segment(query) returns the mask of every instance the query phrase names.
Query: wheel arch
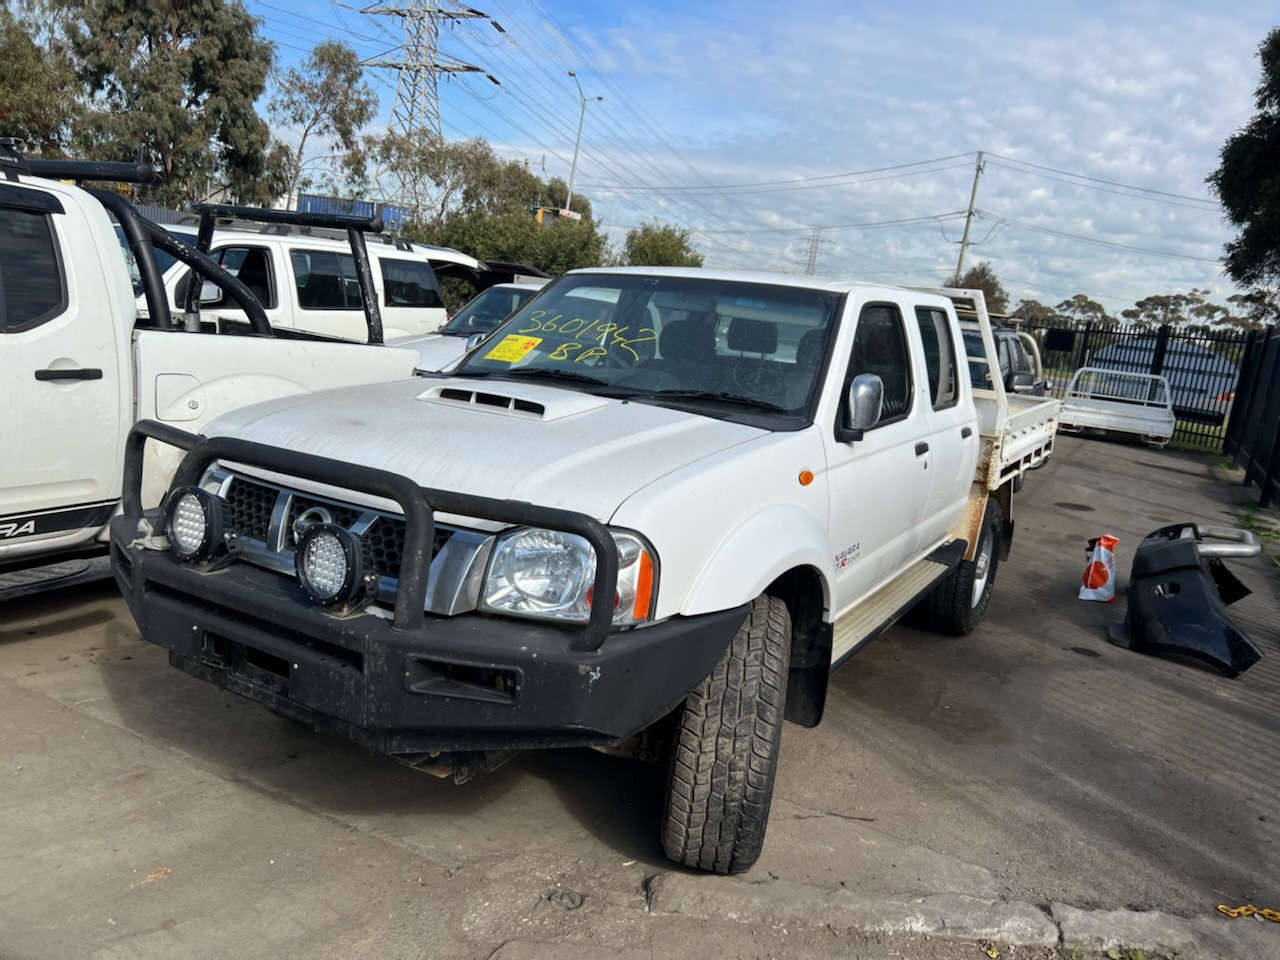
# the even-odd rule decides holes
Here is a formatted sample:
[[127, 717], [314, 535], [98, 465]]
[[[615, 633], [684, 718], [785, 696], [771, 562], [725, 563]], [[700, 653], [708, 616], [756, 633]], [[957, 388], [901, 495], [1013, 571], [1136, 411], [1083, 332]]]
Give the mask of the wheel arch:
[[832, 626], [828, 619], [829, 606], [826, 599], [826, 587], [820, 572], [812, 566], [798, 566], [787, 571], [771, 582], [764, 592], [783, 601], [790, 615], [792, 628], [790, 656], [784, 714], [786, 719], [806, 727], [815, 727], [820, 721], [824, 710], [831, 665], [832, 645]]

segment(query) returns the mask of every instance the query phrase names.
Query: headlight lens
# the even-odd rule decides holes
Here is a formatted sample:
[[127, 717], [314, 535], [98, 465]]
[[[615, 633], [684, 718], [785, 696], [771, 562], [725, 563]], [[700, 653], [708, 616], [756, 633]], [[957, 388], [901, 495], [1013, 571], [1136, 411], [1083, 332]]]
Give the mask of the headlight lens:
[[[578, 535], [545, 529], [524, 529], [501, 537], [493, 549], [481, 607], [493, 612], [584, 623], [591, 617], [596, 554], [588, 542]], [[622, 531], [611, 531], [619, 554], [619, 576], [612, 623], [619, 626], [631, 626], [651, 619], [657, 582], [653, 549], [637, 535]]]
[[222, 527], [221, 500], [205, 491], [196, 487], [182, 487], [171, 492], [166, 521], [166, 530], [173, 551], [183, 560], [203, 560], [209, 558], [215, 550], [222, 546]]

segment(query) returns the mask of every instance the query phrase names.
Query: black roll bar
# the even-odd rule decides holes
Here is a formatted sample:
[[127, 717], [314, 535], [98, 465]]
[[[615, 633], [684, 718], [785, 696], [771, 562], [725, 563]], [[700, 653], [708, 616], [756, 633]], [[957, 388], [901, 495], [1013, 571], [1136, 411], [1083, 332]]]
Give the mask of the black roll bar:
[[109, 211], [114, 215], [134, 256], [143, 284], [144, 294], [153, 323], [160, 329], [173, 329], [172, 318], [164, 292], [163, 283], [150, 233], [144, 227], [145, 222], [126, 198], [115, 192], [94, 188], [87, 188], [87, 192], [93, 196]]
[[[197, 244], [203, 252], [207, 252], [216, 218], [238, 219], [267, 224], [280, 224], [302, 227], [345, 230], [352, 251], [367, 327], [367, 339], [370, 344], [384, 343], [384, 329], [365, 238], [366, 233], [380, 233], [384, 226], [380, 218], [281, 210], [226, 204], [197, 203], [189, 207], [201, 217]], [[192, 305], [192, 291], [188, 289], [185, 307], [188, 313], [199, 311], [198, 292]]]

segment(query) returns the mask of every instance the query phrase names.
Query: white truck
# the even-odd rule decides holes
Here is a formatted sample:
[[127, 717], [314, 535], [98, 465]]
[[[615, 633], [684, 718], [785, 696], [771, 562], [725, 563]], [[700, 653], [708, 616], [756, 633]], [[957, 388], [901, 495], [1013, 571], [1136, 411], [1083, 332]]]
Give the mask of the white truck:
[[[820, 722], [830, 673], [909, 610], [943, 633], [967, 634], [980, 623], [1013, 528], [1011, 480], [1052, 451], [1057, 402], [1022, 396], [1016, 414], [997, 377], [985, 391], [972, 388], [968, 362], [995, 363], [992, 329], [976, 293], [984, 356], [967, 358], [952, 300], [944, 293], [804, 277], [670, 268], [576, 270], [545, 288], [447, 373], [260, 404], [224, 415], [199, 436], [141, 422], [127, 463], [125, 514], [112, 522], [112, 569], [145, 639], [167, 649], [173, 666], [297, 720], [459, 782], [524, 748], [588, 746], [666, 763], [670, 772], [660, 836], [670, 858], [719, 873], [744, 871], [756, 861], [764, 839], [784, 718], [809, 726]], [[161, 510], [145, 510], [136, 494], [142, 449], [148, 438], [188, 450]]]
[[[417, 351], [342, 342], [289, 331], [272, 331], [261, 306], [243, 284], [142, 217], [115, 191], [85, 189], [62, 180], [146, 180], [151, 171], [132, 165], [27, 160], [0, 144], [0, 378], [8, 403], [0, 472], [0, 595], [10, 596], [52, 583], [56, 578], [30, 572], [58, 561], [53, 573], [75, 578], [86, 573], [82, 559], [107, 554], [107, 521], [119, 509], [125, 440], [134, 421], [143, 418], [199, 431], [215, 416], [252, 401], [306, 394], [315, 389], [409, 377], [419, 361]], [[182, 258], [239, 303], [243, 321], [231, 328], [197, 316], [174, 319], [163, 296], [153, 243]], [[141, 268], [149, 309], [141, 324], [129, 271], [108, 212], [116, 217]], [[158, 503], [177, 459], [158, 449], [147, 481]], [[367, 223], [329, 219], [360, 234]]]

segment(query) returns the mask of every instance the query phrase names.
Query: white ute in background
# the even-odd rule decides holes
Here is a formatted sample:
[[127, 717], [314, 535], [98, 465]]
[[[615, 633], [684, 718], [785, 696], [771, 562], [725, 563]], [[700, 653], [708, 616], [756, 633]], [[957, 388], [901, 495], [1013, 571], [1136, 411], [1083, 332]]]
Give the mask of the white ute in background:
[[[250, 402], [286, 398], [294, 402], [315, 390], [410, 377], [419, 359], [416, 351], [318, 338], [291, 331], [275, 335], [255, 301], [256, 321], [240, 305], [241, 322], [235, 330], [199, 317], [192, 333], [166, 307], [157, 271], [141, 269], [151, 308], [141, 321], [128, 266], [106, 207], [131, 230], [168, 235], [145, 221], [117, 194], [83, 189], [61, 180], [144, 180], [150, 171], [133, 165], [27, 160], [0, 143], [0, 327], [0, 379], [6, 400], [5, 452], [0, 459], [0, 598], [47, 585], [60, 574], [68, 578], [85, 575], [84, 559], [106, 554], [106, 523], [119, 507], [126, 436], [140, 417], [198, 433], [216, 416]], [[149, 502], [157, 502], [178, 459], [167, 450], [153, 451], [148, 477]], [[219, 293], [235, 280], [216, 267], [208, 273]], [[73, 559], [52, 571], [31, 572], [31, 568]]]

